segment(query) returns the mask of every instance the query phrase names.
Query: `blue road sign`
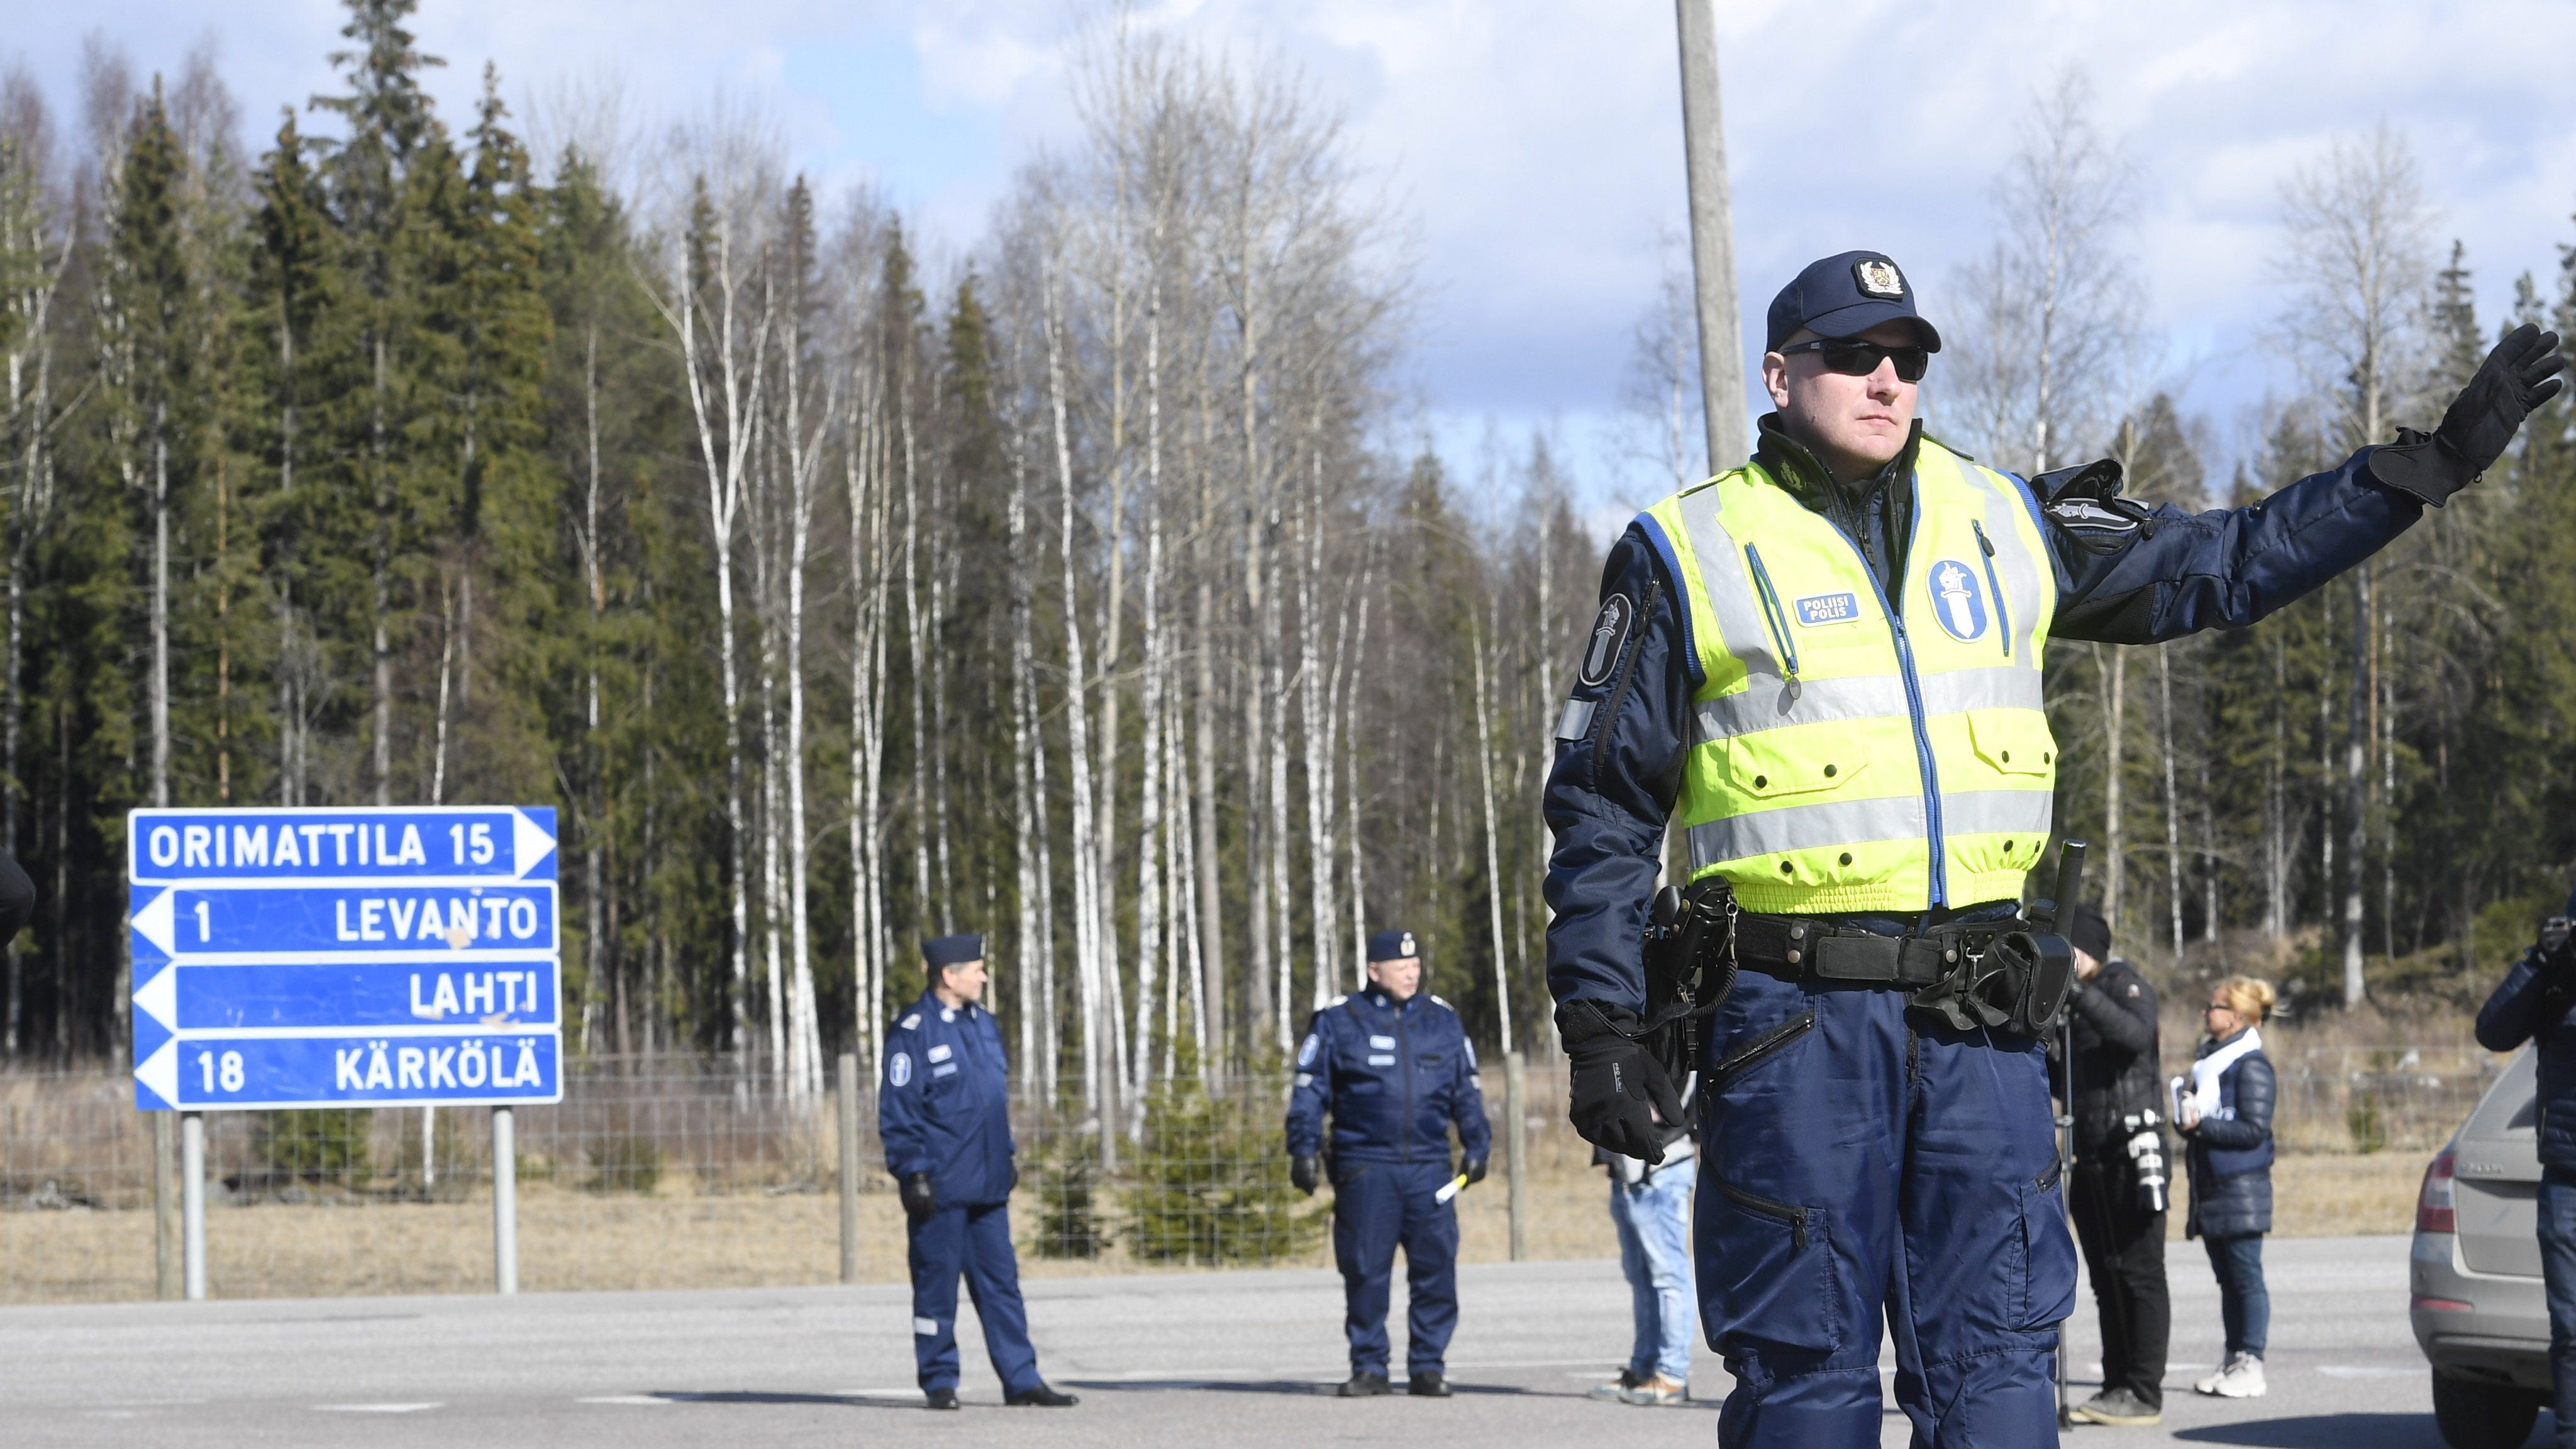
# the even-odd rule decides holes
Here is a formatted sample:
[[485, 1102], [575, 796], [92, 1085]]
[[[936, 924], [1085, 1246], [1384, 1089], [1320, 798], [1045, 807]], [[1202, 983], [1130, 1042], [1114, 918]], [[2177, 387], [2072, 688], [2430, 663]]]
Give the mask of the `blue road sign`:
[[550, 808], [461, 807], [413, 809], [136, 810], [129, 820], [129, 912], [137, 1105], [149, 1110], [545, 1102], [559, 1100], [561, 1012], [554, 814]]
[[221, 880], [315, 881], [339, 879], [488, 880], [553, 880], [556, 876], [554, 811], [549, 807], [442, 807], [413, 809], [390, 808], [134, 810], [128, 840], [130, 882]]
[[286, 1037], [210, 1034], [175, 1041], [137, 1070], [139, 1088], [182, 1110], [378, 1105], [546, 1103], [560, 1099], [560, 1041], [553, 1031], [505, 1031], [429, 1037], [385, 1033]]
[[430, 958], [481, 952], [552, 953], [557, 949], [554, 882], [445, 884], [404, 881], [352, 886], [222, 884], [131, 888], [133, 948], [138, 958], [268, 959], [288, 955]]

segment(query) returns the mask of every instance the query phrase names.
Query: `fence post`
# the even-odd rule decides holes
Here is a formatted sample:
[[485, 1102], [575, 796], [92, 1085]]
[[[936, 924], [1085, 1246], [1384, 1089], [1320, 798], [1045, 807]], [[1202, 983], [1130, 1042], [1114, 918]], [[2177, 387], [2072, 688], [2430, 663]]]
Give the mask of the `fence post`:
[[198, 1113], [185, 1113], [180, 1118], [181, 1154], [181, 1189], [183, 1217], [184, 1296], [189, 1301], [203, 1301], [207, 1295], [205, 1220], [206, 1161], [203, 1116]]
[[506, 1105], [491, 1108], [491, 1136], [494, 1230], [494, 1275], [496, 1295], [514, 1295], [518, 1290], [517, 1249], [515, 1227], [515, 1135], [512, 1109]]
[[156, 1298], [163, 1300], [178, 1298], [183, 1291], [180, 1240], [177, 1127], [176, 1114], [164, 1111], [149, 1114], [151, 1129], [153, 1207], [155, 1228], [155, 1272]]
[[860, 1281], [859, 1260], [859, 1151], [858, 1060], [856, 1054], [844, 1052], [837, 1059], [839, 1166], [840, 1281], [852, 1285]]
[[1510, 1260], [1521, 1261], [1526, 1257], [1526, 1157], [1525, 1065], [1523, 1056], [1515, 1051], [1505, 1057], [1505, 1088], [1509, 1245]]

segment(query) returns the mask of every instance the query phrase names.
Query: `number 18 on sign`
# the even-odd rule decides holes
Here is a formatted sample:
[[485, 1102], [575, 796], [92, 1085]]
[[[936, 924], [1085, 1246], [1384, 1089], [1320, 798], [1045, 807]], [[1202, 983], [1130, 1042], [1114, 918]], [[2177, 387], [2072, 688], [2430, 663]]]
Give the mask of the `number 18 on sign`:
[[141, 810], [131, 812], [128, 849], [137, 1104], [145, 1110], [547, 1103], [561, 1099], [561, 1008], [554, 811], [541, 806], [409, 809]]

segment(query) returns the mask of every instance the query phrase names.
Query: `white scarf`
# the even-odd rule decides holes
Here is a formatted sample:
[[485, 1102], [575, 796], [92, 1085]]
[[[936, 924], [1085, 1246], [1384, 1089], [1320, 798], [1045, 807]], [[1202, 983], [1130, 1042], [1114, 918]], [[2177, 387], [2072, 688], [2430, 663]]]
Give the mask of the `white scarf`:
[[[2205, 1119], [2221, 1116], [2220, 1078], [2226, 1070], [2248, 1054], [2261, 1048], [2259, 1029], [2249, 1026], [2235, 1041], [2195, 1061], [2190, 1068], [2192, 1089], [2187, 1099], [2198, 1117]], [[2224, 1109], [2227, 1116], [2233, 1116], [2232, 1109]]]

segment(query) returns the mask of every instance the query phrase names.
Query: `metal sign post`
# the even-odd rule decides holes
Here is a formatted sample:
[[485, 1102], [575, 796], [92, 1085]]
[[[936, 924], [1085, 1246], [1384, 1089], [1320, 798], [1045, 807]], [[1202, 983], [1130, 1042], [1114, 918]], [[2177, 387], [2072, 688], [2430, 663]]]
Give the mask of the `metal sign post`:
[[182, 1113], [187, 1296], [204, 1295], [203, 1110], [484, 1105], [494, 1106], [496, 1287], [515, 1291], [511, 1105], [560, 1101], [562, 1024], [555, 817], [547, 807], [138, 810], [129, 815], [129, 923], [137, 1107]]

